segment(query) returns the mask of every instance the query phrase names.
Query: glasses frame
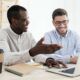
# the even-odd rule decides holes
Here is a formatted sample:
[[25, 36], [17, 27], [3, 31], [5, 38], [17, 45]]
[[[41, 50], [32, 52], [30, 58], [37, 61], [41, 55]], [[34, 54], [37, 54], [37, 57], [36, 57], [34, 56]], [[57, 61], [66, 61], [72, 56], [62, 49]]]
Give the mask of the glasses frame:
[[68, 20], [64, 20], [62, 21], [55, 21], [54, 23], [58, 26], [62, 25], [61, 24], [65, 25], [70, 21]]

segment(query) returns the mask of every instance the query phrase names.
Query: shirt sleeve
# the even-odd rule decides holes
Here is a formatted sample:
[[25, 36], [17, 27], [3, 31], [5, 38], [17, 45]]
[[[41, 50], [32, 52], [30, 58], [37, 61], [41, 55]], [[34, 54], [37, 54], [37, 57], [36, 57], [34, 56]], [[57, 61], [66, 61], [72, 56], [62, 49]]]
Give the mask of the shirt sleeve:
[[27, 62], [30, 61], [31, 58], [29, 54], [29, 49], [27, 49], [23, 51], [15, 52], [11, 52], [7, 43], [5, 39], [4, 41], [0, 41], [0, 48], [4, 50], [4, 65], [9, 65], [23, 62]]
[[5, 52], [4, 55], [4, 64], [6, 65], [10, 65], [19, 63], [23, 63], [27, 61], [27, 62], [30, 61], [30, 57], [31, 58], [29, 54], [29, 51], [27, 50], [20, 52]]
[[75, 55], [79, 56], [77, 55], [80, 55], [80, 36], [79, 36], [76, 34], [75, 46], [75, 51], [73, 56]]
[[42, 55], [44, 54], [40, 54], [34, 57], [35, 62], [41, 63], [45, 63], [46, 59], [48, 58], [52, 58], [58, 61], [62, 61], [64, 63], [69, 63], [70, 61], [70, 55], [68, 55], [64, 56], [51, 54], [45, 55], [46, 54]]
[[[29, 54], [29, 49], [31, 48], [21, 51], [13, 51], [15, 52], [10, 51], [10, 49], [9, 45], [7, 41], [7, 37], [6, 36], [8, 35], [4, 34], [6, 35], [0, 34], [0, 49], [1, 47], [4, 51], [4, 65], [12, 65], [13, 64], [26, 62], [30, 61], [31, 57]], [[34, 42], [33, 38], [31, 38], [29, 39], [33, 40], [31, 44], [34, 44], [30, 46], [33, 47], [35, 44], [35, 40]]]
[[52, 58], [58, 61], [62, 61], [64, 63], [69, 63], [70, 61], [70, 55], [63, 56], [58, 54], [59, 55], [55, 54], [50, 54], [48, 57]]
[[48, 57], [49, 56], [47, 56], [44, 54], [38, 54], [40, 55], [36, 55], [34, 58], [34, 61], [40, 63], [45, 63], [45, 62]]

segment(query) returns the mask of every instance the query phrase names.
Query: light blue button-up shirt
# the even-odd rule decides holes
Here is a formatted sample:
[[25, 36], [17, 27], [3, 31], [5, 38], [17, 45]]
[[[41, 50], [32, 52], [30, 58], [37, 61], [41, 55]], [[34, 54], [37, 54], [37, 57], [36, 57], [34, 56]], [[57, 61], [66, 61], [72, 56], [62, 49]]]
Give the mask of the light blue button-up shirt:
[[73, 32], [70, 30], [68, 30], [67, 34], [63, 37], [59, 35], [57, 31], [53, 30], [55, 31], [52, 31], [45, 33], [44, 38], [44, 43], [47, 44], [58, 44], [62, 46], [62, 48], [54, 53], [52, 54], [40, 54], [36, 56], [35, 61], [38, 62], [45, 63], [46, 59], [49, 58], [54, 58], [55, 60], [64, 61], [62, 62], [66, 63], [70, 62], [70, 57], [73, 56], [78, 56], [80, 53], [80, 37], [75, 33], [77, 32]]
[[77, 32], [72, 32], [70, 29], [65, 36], [65, 37], [60, 36], [58, 32], [56, 31], [51, 31], [45, 34], [44, 43], [49, 44], [58, 44], [62, 46], [62, 48], [54, 53], [55, 54], [50, 54], [46, 56], [53, 58], [57, 60], [60, 60], [66, 63], [70, 61], [70, 56], [76, 56], [74, 55], [78, 56], [80, 53], [80, 37], [75, 33]]

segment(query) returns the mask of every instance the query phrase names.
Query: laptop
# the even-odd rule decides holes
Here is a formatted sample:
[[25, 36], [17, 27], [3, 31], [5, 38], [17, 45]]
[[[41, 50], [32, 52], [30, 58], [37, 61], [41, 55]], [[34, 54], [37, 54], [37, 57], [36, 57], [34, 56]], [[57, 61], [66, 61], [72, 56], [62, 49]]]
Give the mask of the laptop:
[[80, 57], [79, 55], [77, 62], [75, 66], [74, 65], [70, 65], [68, 68], [61, 69], [53, 68], [47, 68], [46, 71], [59, 74], [67, 76], [72, 77], [80, 76]]

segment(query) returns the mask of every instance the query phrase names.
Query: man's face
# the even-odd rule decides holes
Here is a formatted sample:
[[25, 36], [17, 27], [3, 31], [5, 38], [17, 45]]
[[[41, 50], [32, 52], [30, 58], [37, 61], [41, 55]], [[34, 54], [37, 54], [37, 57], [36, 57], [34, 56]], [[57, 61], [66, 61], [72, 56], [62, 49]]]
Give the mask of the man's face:
[[66, 15], [61, 15], [63, 16], [56, 16], [53, 21], [53, 23], [56, 29], [60, 35], [62, 35], [66, 34], [67, 30], [68, 18]]
[[15, 21], [15, 26], [16, 30], [22, 32], [26, 32], [28, 28], [29, 20], [28, 22], [28, 17], [26, 11], [20, 11], [20, 15], [18, 16], [20, 16], [18, 20], [17, 18]]

